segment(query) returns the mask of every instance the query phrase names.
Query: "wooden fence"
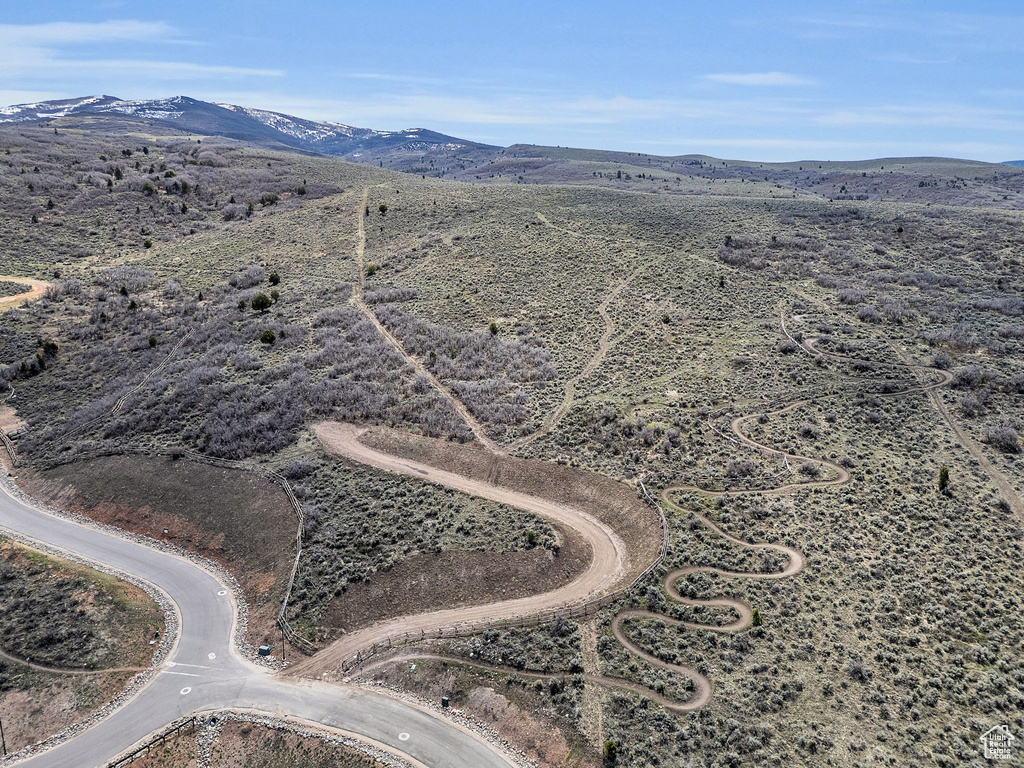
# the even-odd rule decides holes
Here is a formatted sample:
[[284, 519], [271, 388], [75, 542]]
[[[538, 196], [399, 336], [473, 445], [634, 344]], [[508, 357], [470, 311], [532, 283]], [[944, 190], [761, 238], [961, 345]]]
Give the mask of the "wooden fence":
[[662, 539], [658, 556], [628, 585], [609, 593], [538, 613], [507, 618], [463, 623], [427, 631], [396, 633], [372, 644], [369, 649], [361, 651], [343, 663], [339, 671], [344, 674], [358, 667], [375, 654], [405, 643], [431, 639], [452, 639], [475, 635], [488, 630], [539, 626], [561, 620], [586, 618], [596, 614], [598, 610], [627, 596], [638, 586], [661, 567], [668, 551], [669, 541], [667, 524], [662, 506], [650, 493], [641, 481], [639, 485], [645, 498], [658, 512]]
[[106, 768], [118, 768], [131, 763], [138, 758], [149, 753], [151, 749], [164, 744], [169, 737], [177, 735], [186, 729], [194, 732], [198, 725], [198, 719], [193, 716], [173, 726], [131, 752], [108, 763]]

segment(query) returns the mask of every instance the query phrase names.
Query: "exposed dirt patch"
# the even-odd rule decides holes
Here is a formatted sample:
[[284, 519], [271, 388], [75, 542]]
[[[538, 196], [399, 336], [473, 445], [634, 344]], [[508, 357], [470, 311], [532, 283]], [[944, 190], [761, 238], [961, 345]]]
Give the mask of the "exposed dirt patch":
[[449, 551], [412, 556], [362, 582], [350, 586], [344, 593], [333, 600], [325, 615], [325, 623], [329, 628], [351, 631], [385, 618], [441, 608], [481, 604], [522, 597], [551, 590], [570, 582], [584, 570], [592, 557], [591, 547], [571, 529], [557, 527], [561, 543], [557, 555], [550, 550], [540, 547], [525, 551], [504, 553], [473, 551]]
[[528, 757], [544, 766], [571, 766], [575, 768], [589, 768], [600, 764], [596, 751], [586, 745], [571, 719], [558, 710], [568, 710], [575, 699], [575, 691], [567, 683], [554, 686], [542, 681], [512, 679], [503, 673], [491, 672], [437, 659], [422, 659], [414, 662], [403, 660], [381, 666], [366, 676], [370, 679], [410, 691], [430, 700], [438, 701], [443, 696], [448, 696], [452, 706], [461, 709], [487, 725], [505, 740], [523, 750]]
[[29, 493], [58, 507], [156, 539], [165, 540], [221, 563], [239, 580], [250, 607], [249, 640], [256, 642], [277, 637], [274, 621], [294, 556], [294, 542], [297, 526], [293, 511], [282, 490], [265, 479], [250, 473], [186, 461], [140, 456], [100, 457], [35, 473], [24, 472], [19, 481]]
[[[383, 763], [348, 746], [251, 723], [226, 721], [210, 751], [209, 768], [386, 768]], [[136, 768], [193, 768], [198, 764], [196, 737], [185, 731], [131, 764]]]
[[0, 431], [7, 433], [11, 433], [24, 426], [25, 422], [19, 418], [14, 408], [7, 406], [0, 406]]
[[15, 687], [0, 694], [0, 710], [8, 751], [12, 752], [45, 739], [84, 719], [119, 693], [133, 676], [132, 672], [85, 675], [63, 675], [38, 671], [25, 666], [0, 660], [0, 669], [5, 676], [9, 677]]
[[475, 444], [459, 444], [385, 428], [371, 428], [360, 436], [360, 442], [387, 453], [420, 462], [476, 480], [536, 496], [584, 510], [609, 525], [627, 545], [628, 553], [627, 567], [631, 576], [638, 574], [657, 556], [661, 542], [660, 524], [655, 512], [636, 496], [635, 491], [626, 484], [587, 470], [568, 467], [546, 461], [522, 459], [493, 453]]

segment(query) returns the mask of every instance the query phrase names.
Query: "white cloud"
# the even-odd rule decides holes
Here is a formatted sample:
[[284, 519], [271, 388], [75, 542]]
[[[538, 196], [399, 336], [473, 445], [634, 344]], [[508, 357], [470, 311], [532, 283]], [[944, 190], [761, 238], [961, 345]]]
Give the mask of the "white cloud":
[[464, 130], [465, 126], [480, 127], [496, 125], [582, 128], [668, 121], [678, 123], [713, 121], [720, 124], [748, 125], [752, 121], [776, 125], [783, 124], [795, 116], [806, 119], [807, 110], [778, 101], [638, 98], [625, 96], [575, 96], [560, 98], [554, 96], [501, 93], [482, 95], [450, 95], [441, 90], [430, 93], [393, 94], [375, 93], [362, 98], [343, 99], [305, 98], [268, 91], [196, 92], [196, 96], [288, 113], [314, 119], [328, 120], [381, 129], [428, 127], [441, 131]]
[[1024, 130], [1024, 113], [1005, 110], [986, 109], [951, 103], [952, 104], [894, 105], [837, 110], [816, 115], [813, 120], [816, 124], [833, 127], [859, 128], [872, 126], [887, 127], [957, 127], [972, 130], [1000, 130], [1017, 131]]
[[139, 41], [173, 37], [177, 34], [173, 27], [162, 22], [146, 22], [131, 20], [113, 20], [97, 23], [52, 22], [52, 23], [22, 25], [0, 24], [0, 45], [24, 48], [74, 43], [124, 41]]
[[114, 75], [145, 76], [152, 79], [269, 77], [283, 75], [282, 70], [201, 64], [192, 62], [126, 59], [92, 59], [67, 56], [64, 49], [104, 43], [172, 43], [179, 46], [184, 42], [176, 28], [165, 23], [128, 20], [115, 20], [96, 23], [59, 22], [23, 25], [0, 24], [0, 68], [7, 78], [21, 77], [34, 80], [43, 77], [55, 79], [93, 76], [106, 79]]
[[761, 73], [721, 73], [704, 75], [703, 79], [710, 81], [743, 86], [804, 86], [817, 84], [814, 80], [782, 72], [773, 71]]
[[70, 61], [56, 62], [52, 66], [66, 70], [84, 70], [91, 74], [125, 74], [144, 75], [151, 78], [165, 80], [175, 80], [181, 78], [223, 78], [246, 77], [280, 77], [285, 73], [281, 70], [248, 68], [228, 66], [198, 64], [186, 62], [137, 60], [91, 60], [89, 61]]

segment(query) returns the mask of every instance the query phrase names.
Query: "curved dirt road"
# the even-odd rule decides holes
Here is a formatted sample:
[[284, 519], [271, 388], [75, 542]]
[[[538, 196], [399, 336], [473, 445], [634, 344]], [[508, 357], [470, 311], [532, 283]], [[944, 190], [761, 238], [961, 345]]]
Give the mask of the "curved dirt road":
[[29, 290], [23, 293], [4, 297], [0, 297], [0, 310], [16, 307], [26, 302], [43, 296], [50, 283], [33, 279], [3, 275], [0, 275], [0, 281], [17, 283], [28, 286]]
[[354, 656], [376, 643], [407, 634], [412, 638], [425, 631], [532, 615], [549, 609], [560, 608], [615, 589], [628, 572], [628, 556], [625, 544], [610, 527], [589, 514], [552, 501], [472, 479], [428, 465], [380, 452], [358, 441], [363, 430], [353, 425], [335, 422], [323, 422], [312, 427], [328, 451], [366, 465], [428, 481], [465, 493], [523, 509], [574, 529], [591, 545], [592, 559], [586, 570], [574, 581], [562, 587], [539, 595], [487, 604], [411, 615], [379, 623], [344, 636], [323, 651], [291, 668], [290, 674], [317, 676], [344, 668]]
[[191, 560], [29, 506], [8, 493], [6, 487], [0, 486], [0, 529], [12, 537], [50, 549], [70, 559], [132, 575], [157, 587], [174, 603], [180, 631], [167, 658], [140, 692], [111, 714], [72, 739], [29, 758], [22, 764], [36, 768], [89, 768], [106, 765], [111, 759], [180, 717], [226, 709], [244, 709], [274, 716], [288, 716], [336, 729], [363, 741], [379, 743], [395, 754], [432, 768], [507, 768], [514, 764], [492, 745], [454, 723], [405, 702], [360, 688], [278, 678], [240, 656], [233, 642], [237, 610], [230, 589], [215, 576]]

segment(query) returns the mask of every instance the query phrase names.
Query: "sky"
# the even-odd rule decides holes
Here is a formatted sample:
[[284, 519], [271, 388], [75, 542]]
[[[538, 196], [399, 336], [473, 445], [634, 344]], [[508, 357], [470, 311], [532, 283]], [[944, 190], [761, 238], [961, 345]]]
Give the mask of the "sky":
[[243, 2], [178, 0], [172, 3], [66, 0], [29, 3], [0, 0], [0, 105], [101, 94], [136, 99], [182, 95], [383, 130], [419, 127], [491, 144], [534, 143], [674, 155], [692, 153], [761, 161], [834, 160], [930, 155], [1001, 161], [1024, 158], [1024, 3], [923, 0], [750, 1], [730, 0], [509, 2], [441, 0]]

